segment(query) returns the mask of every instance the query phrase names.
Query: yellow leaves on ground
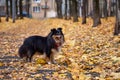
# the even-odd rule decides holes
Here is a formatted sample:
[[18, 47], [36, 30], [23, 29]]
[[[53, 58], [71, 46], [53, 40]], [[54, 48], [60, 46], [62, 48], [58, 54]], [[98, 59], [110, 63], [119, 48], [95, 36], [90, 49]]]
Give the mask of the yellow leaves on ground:
[[[82, 19], [80, 18], [79, 17], [79, 22], [73, 23], [72, 20], [55, 19], [51, 19], [37, 20], [24, 18], [23, 20], [16, 20], [16, 23], [13, 24], [10, 20], [10, 22], [5, 22], [4, 20], [6, 19], [2, 18], [2, 23], [0, 23], [0, 53], [3, 57], [0, 57], [0, 70], [5, 71], [1, 73], [0, 74], [0, 78], [4, 79], [5, 78], [6, 80], [6, 74], [8, 74], [9, 79], [18, 79], [31, 80], [38, 79], [64, 80], [109, 80], [120, 79], [119, 75], [120, 71], [120, 67], [119, 69], [120, 63], [120, 36], [113, 36], [114, 26], [115, 22], [115, 18], [111, 17], [110, 16], [107, 20], [105, 19], [100, 19], [102, 20], [102, 24], [97, 27], [92, 28], [92, 19], [88, 18], [87, 19], [87, 24], [82, 25], [81, 23]], [[25, 38], [32, 35], [39, 35], [46, 36], [50, 30], [50, 29], [55, 28], [62, 27], [64, 34], [65, 38], [65, 42], [59, 55], [55, 57], [57, 64], [54, 64], [48, 65], [45, 60], [39, 57], [33, 57], [33, 62], [29, 63], [21, 62], [21, 61], [17, 56], [17, 51], [19, 47], [22, 43], [24, 39]], [[2, 70], [1, 68], [2, 65]]]
[[54, 75], [54, 79], [59, 79], [57, 78], [64, 79], [66, 78], [66, 74], [62, 73], [54, 72], [53, 75]]
[[3, 62], [0, 62], [0, 67], [4, 65]]
[[39, 58], [36, 60], [37, 65], [38, 64], [46, 64], [46, 63], [45, 59]]
[[112, 75], [114, 79], [118, 79], [119, 80], [120, 78], [120, 73], [113, 73], [115, 72], [111, 73], [111, 75]]

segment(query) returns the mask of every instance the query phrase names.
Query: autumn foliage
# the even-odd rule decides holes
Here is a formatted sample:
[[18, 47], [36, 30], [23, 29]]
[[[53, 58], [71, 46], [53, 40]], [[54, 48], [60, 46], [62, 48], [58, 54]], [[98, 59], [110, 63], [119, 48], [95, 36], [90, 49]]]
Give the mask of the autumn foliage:
[[[111, 17], [106, 20], [107, 19], [102, 19], [102, 24], [97, 27], [92, 27], [93, 21], [92, 23], [92, 19], [88, 18], [87, 20], [87, 24], [82, 25], [81, 22], [82, 22], [80, 17], [79, 22], [73, 23], [73, 21], [71, 20], [53, 19], [37, 20], [24, 18], [23, 20], [17, 20], [16, 23], [12, 23], [12, 21], [6, 22], [4, 18], [2, 18], [2, 22], [0, 24], [0, 79], [21, 80], [39, 80], [43, 79], [60, 80], [107, 80], [120, 79], [120, 67], [119, 69], [120, 63], [120, 36], [115, 36], [113, 35], [115, 20], [115, 18]], [[58, 27], [62, 27], [65, 37], [65, 42], [61, 52], [56, 56], [56, 58], [57, 64], [46, 64], [45, 60], [39, 55], [35, 55], [33, 58], [33, 62], [29, 63], [27, 63], [21, 60], [18, 56], [18, 49], [22, 43], [25, 38], [32, 35], [40, 35], [44, 36], [48, 34], [51, 28], [56, 28]]]

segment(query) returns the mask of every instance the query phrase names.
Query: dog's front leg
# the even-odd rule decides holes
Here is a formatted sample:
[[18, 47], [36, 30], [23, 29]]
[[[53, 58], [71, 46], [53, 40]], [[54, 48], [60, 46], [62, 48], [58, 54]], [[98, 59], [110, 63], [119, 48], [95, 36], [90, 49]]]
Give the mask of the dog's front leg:
[[56, 64], [57, 63], [54, 58], [55, 58], [55, 56], [57, 53], [58, 52], [54, 49], [52, 49], [51, 52], [50, 59], [53, 64]]
[[50, 58], [51, 63], [56, 64], [56, 61], [54, 59], [54, 53], [51, 53]]
[[50, 49], [47, 49], [45, 55], [46, 55], [45, 58], [46, 56], [46, 61], [48, 64], [52, 64], [51, 59], [51, 53]]
[[46, 60], [48, 64], [52, 64], [52, 63], [49, 57], [46, 57]]

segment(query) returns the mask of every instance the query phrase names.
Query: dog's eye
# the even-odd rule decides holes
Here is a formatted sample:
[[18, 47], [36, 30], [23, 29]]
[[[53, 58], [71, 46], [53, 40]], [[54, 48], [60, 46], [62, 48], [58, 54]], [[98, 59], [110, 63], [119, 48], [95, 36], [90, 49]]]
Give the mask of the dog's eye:
[[62, 37], [63, 36], [58, 37], [61, 39]]
[[55, 37], [56, 41], [57, 40], [61, 39], [59, 37]]

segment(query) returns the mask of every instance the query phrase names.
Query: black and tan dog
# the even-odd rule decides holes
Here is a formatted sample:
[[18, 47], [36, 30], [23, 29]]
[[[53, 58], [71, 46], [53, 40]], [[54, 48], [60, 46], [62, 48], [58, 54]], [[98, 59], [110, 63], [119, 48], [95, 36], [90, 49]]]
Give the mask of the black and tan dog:
[[36, 52], [40, 52], [38, 53], [46, 55], [46, 62], [47, 60], [48, 64], [53, 63], [55, 63], [54, 59], [54, 55], [57, 51], [58, 53], [60, 49], [65, 40], [64, 39], [64, 35], [62, 31], [62, 28], [57, 28], [59, 29], [51, 29], [51, 31], [46, 37], [38, 36], [31, 36], [25, 39], [23, 43], [19, 49], [19, 50], [18, 52], [20, 57], [22, 58], [26, 58], [26, 62], [27, 61], [31, 62], [33, 56]]

